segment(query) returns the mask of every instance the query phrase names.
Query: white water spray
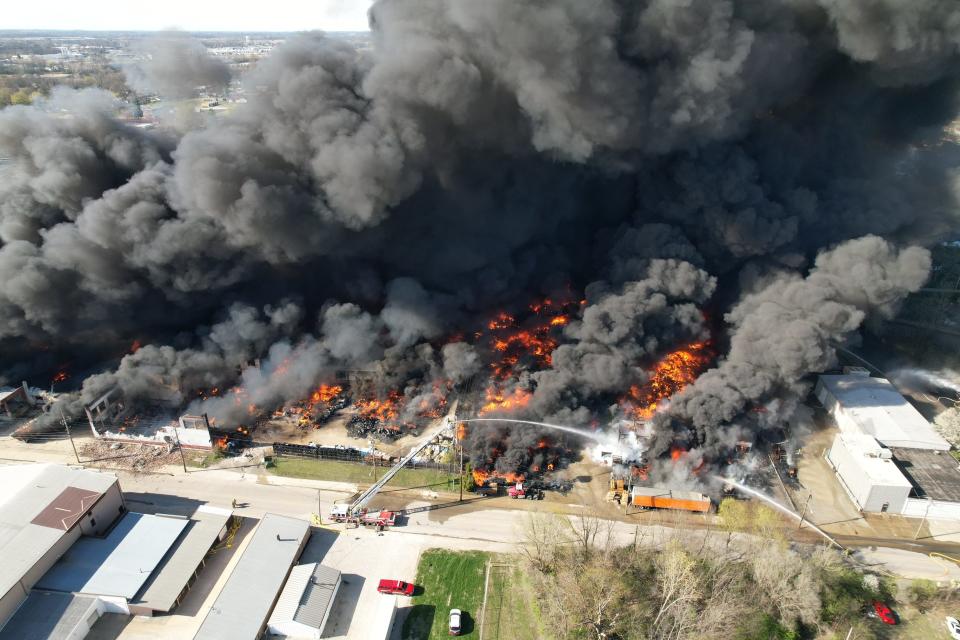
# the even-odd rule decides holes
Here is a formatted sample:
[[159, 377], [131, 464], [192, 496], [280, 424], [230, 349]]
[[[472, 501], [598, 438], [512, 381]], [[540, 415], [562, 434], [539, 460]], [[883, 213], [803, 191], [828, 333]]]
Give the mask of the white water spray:
[[469, 418], [467, 419], [455, 419], [455, 422], [465, 423], [474, 422], [507, 422], [540, 426], [573, 434], [599, 443], [603, 441], [597, 434], [580, 430], [565, 426], [528, 420], [504, 418]]
[[800, 515], [766, 495], [752, 488], [742, 484], [733, 479], [721, 476], [712, 476], [713, 478], [733, 486], [744, 492], [760, 499], [771, 505], [780, 511], [792, 517], [797, 520], [805, 523], [831, 543], [840, 549], [845, 551], [845, 548], [824, 531], [808, 520], [802, 519]]

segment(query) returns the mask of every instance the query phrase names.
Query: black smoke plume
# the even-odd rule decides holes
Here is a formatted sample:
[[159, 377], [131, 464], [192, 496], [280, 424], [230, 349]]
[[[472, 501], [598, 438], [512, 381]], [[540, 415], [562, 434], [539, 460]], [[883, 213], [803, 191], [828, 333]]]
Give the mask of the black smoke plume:
[[[487, 386], [496, 354], [485, 326], [502, 311], [513, 315], [519, 328], [536, 325], [528, 305], [545, 297], [586, 296], [566, 322], [537, 333], [551, 356], [518, 361], [498, 384], [500, 393], [530, 395], [518, 413], [583, 426], [616, 418], [624, 391], [644, 382], [650, 365], [679, 344], [711, 337], [721, 349], [718, 364], [658, 415], [654, 454], [679, 438], [709, 453], [789, 418], [804, 374], [833, 364], [833, 347], [923, 284], [930, 261], [924, 246], [953, 236], [957, 222], [957, 145], [942, 132], [957, 115], [960, 6], [949, 0], [640, 1], [380, 0], [370, 9], [373, 49], [366, 54], [316, 33], [290, 39], [245, 78], [248, 101], [228, 117], [171, 138], [129, 129], [114, 119], [111, 97], [95, 92], [62, 92], [37, 107], [7, 107], [0, 117], [0, 280], [0, 338], [10, 379], [60, 359], [115, 363], [135, 338], [150, 344], [82, 385], [85, 399], [115, 383], [134, 396], [162, 382], [171, 408], [207, 411], [226, 422], [238, 420], [248, 402], [266, 410], [299, 397], [341, 368], [374, 371], [374, 386], [422, 400], [439, 380], [473, 390]], [[507, 470], [530, 466], [541, 433], [491, 426], [470, 429], [471, 458]], [[245, 398], [194, 399], [210, 386], [237, 387]]]

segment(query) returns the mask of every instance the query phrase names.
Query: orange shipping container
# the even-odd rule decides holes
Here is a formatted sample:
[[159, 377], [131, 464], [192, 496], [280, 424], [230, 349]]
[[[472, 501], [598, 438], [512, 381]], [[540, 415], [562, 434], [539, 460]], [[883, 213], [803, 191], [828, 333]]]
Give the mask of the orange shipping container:
[[711, 503], [709, 498], [696, 492], [674, 491], [665, 488], [649, 487], [634, 487], [631, 493], [631, 505], [639, 507], [681, 510], [697, 512], [705, 512], [709, 511]]

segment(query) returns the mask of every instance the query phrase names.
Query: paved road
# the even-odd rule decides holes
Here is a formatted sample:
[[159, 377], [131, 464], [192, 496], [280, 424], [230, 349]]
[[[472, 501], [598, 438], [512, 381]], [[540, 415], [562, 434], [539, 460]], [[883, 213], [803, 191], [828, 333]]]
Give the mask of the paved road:
[[[343, 571], [348, 581], [332, 617], [326, 638], [368, 638], [372, 630], [365, 626], [377, 602], [375, 583], [381, 576], [413, 580], [420, 554], [427, 548], [471, 549], [504, 552], [514, 551], [528, 510], [496, 508], [496, 501], [436, 508], [444, 500], [418, 500], [416, 493], [404, 500], [410, 512], [404, 524], [382, 535], [366, 530], [346, 530], [338, 524], [335, 532], [320, 531], [311, 546], [312, 560], [320, 560]], [[269, 512], [307, 519], [316, 513], [327, 514], [335, 501], [347, 501], [357, 490], [351, 484], [285, 479], [265, 474], [260, 470], [196, 470], [185, 474], [181, 469], [169, 469], [167, 473], [148, 474], [117, 471], [131, 510], [185, 513], [204, 503], [228, 507], [234, 499], [244, 505], [237, 512], [254, 520]], [[864, 563], [879, 564], [908, 577], [925, 577], [933, 579], [960, 579], [960, 567], [946, 561], [931, 559], [927, 554], [932, 550], [960, 557], [960, 545], [934, 540], [895, 540], [842, 536], [841, 543], [861, 548], [859, 556]], [[121, 638], [180, 637], [169, 633], [174, 629], [186, 631], [199, 624], [232, 568], [234, 558], [215, 575], [202, 576], [211, 584], [209, 593], [196, 596], [197, 602], [185, 614], [149, 619], [136, 618], [119, 633]], [[724, 549], [727, 534], [696, 528], [678, 529], [660, 525], [609, 521], [610, 533], [618, 544], [662, 544], [666, 538], [679, 536]], [[47, 444], [35, 451], [18, 443], [0, 442], [0, 459], [22, 461], [32, 456], [39, 460], [65, 462], [63, 455], [71, 455], [70, 449]], [[533, 503], [524, 507], [546, 508]]]

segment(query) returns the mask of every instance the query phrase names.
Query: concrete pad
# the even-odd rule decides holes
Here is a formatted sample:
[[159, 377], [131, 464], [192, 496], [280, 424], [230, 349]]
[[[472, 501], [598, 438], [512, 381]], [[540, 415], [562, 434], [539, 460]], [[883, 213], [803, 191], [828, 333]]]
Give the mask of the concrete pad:
[[960, 566], [948, 560], [935, 557], [922, 553], [898, 549], [881, 547], [873, 549], [862, 549], [853, 554], [856, 559], [876, 569], [880, 568], [908, 579], [927, 579], [942, 582], [947, 582], [960, 580]]

